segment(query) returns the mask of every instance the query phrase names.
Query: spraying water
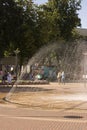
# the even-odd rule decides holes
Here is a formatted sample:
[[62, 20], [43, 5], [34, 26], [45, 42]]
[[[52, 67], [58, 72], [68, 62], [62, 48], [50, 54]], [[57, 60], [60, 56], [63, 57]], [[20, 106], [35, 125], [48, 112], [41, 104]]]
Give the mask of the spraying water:
[[[58, 41], [60, 42], [50, 44], [41, 48], [33, 57], [29, 60], [27, 65], [31, 66], [37, 64], [42, 67], [45, 66], [55, 66], [56, 70], [55, 68], [56, 75], [59, 70], [63, 70], [65, 72], [66, 76], [66, 82], [67, 82], [65, 86], [62, 84], [62, 89], [60, 86], [57, 82], [57, 79], [55, 79], [56, 84], [55, 85], [51, 84], [50, 85], [46, 84], [44, 85], [40, 85], [40, 83], [41, 82], [45, 83], [44, 80], [40, 81], [37, 81], [39, 84], [35, 86], [35, 80], [31, 81], [34, 83], [33, 85], [20, 85], [21, 80], [22, 81], [25, 81], [27, 77], [25, 76], [27, 67], [26, 66], [16, 82], [13, 86], [9, 93], [7, 94], [6, 99], [7, 100], [12, 102], [17, 103], [31, 107], [32, 106], [34, 106], [46, 108], [53, 108], [57, 105], [55, 105], [58, 101], [59, 100], [64, 100], [64, 99], [69, 101], [74, 100], [79, 101], [84, 100], [85, 102], [87, 98], [85, 92], [86, 92], [86, 89], [83, 89], [83, 92], [82, 95], [79, 89], [80, 86], [80, 89], [83, 88], [83, 83], [82, 76], [84, 75], [84, 71], [86, 71], [86, 57], [84, 60], [84, 56], [83, 53], [87, 51], [86, 42], [84, 41], [76, 41], [71, 43], [67, 43], [63, 41]], [[73, 91], [72, 87], [71, 88], [69, 87], [74, 85], [75, 82], [81, 83], [75, 86], [78, 86], [78, 89], [77, 89]], [[50, 83], [49, 74], [48, 76], [45, 80]], [[76, 96], [76, 98], [74, 98], [76, 93], [80, 96]], [[81, 96], [83, 95], [85, 95], [82, 99]], [[28, 80], [29, 82], [29, 79]], [[73, 84], [70, 84], [71, 83]]]

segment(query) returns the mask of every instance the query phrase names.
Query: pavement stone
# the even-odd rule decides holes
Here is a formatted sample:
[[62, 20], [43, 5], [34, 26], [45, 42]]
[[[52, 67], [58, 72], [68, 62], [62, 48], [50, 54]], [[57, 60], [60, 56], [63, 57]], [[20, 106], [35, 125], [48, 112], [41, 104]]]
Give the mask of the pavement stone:
[[[62, 108], [55, 110], [46, 110], [39, 108], [34, 108], [36, 107], [31, 108], [27, 108], [19, 106], [15, 104], [11, 104], [7, 102], [8, 103], [2, 104], [0, 104], [0, 130], [87, 130], [87, 100], [83, 101], [81, 101], [80, 104], [76, 104], [78, 105], [73, 107], [75, 107], [75, 109], [68, 107], [70, 108]], [[62, 86], [60, 87], [60, 86], [56, 83], [51, 83], [50, 89], [51, 88], [55, 87], [54, 88], [61, 87], [57, 90], [61, 90], [61, 92], [64, 88], [66, 89], [71, 86], [70, 91], [83, 93], [82, 95], [87, 92], [87, 88], [83, 88], [85, 87], [81, 85], [83, 84], [74, 84], [72, 88], [72, 84], [68, 84], [65, 86], [60, 85]], [[64, 101], [60, 103], [64, 103], [66, 101]], [[46, 86], [45, 86], [43, 87], [48, 87]], [[38, 85], [37, 87], [39, 87]], [[79, 86], [79, 90], [78, 88]]]

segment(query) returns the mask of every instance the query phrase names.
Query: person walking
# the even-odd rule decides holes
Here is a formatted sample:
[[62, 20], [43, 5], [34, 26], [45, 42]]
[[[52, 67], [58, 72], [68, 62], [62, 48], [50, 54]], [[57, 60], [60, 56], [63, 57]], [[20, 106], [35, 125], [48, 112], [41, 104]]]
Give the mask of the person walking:
[[62, 71], [61, 76], [61, 81], [64, 85], [65, 83], [65, 75], [64, 71]]
[[59, 85], [61, 82], [61, 72], [59, 70], [57, 77]]
[[8, 72], [7, 76], [7, 80], [10, 85], [12, 81], [12, 77], [10, 73]]

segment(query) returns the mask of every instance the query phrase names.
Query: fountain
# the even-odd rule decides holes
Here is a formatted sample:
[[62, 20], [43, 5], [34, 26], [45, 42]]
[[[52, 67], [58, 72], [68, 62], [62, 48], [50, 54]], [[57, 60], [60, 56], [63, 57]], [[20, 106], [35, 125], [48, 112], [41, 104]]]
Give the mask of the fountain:
[[[45, 46], [38, 51], [38, 53], [33, 56], [29, 61], [27, 65], [31, 66], [36, 64], [39, 68], [40, 65], [40, 70], [50, 66], [53, 67], [53, 71], [51, 72], [55, 72], [57, 78], [57, 74], [59, 70], [63, 70], [65, 73], [66, 77], [66, 81], [65, 85], [61, 83], [62, 84], [58, 84], [57, 79], [56, 77], [53, 81], [52, 79], [53, 78], [48, 75], [45, 79], [39, 80], [31, 80], [32, 84], [28, 84], [30, 83], [27, 79], [27, 84], [21, 84], [21, 81], [26, 80], [25, 71], [26, 73], [26, 66], [24, 70], [18, 78], [18, 79], [11, 89], [10, 91], [5, 98], [5, 100], [13, 103], [20, 104], [24, 107], [29, 107], [47, 109], [57, 109], [63, 107], [63, 108], [67, 108], [69, 105], [70, 103], [70, 106], [78, 104], [82, 101], [87, 101], [86, 91], [87, 91], [86, 87], [84, 87], [84, 81], [83, 79], [84, 71], [86, 67], [86, 55], [84, 59], [84, 57], [83, 53], [87, 51], [86, 42], [84, 41], [78, 41], [80, 40], [70, 43], [72, 44], [61, 41], [60, 41], [56, 43], [50, 44], [47, 46]], [[61, 102], [64, 102], [62, 101], [67, 101], [64, 106], [61, 106]]]

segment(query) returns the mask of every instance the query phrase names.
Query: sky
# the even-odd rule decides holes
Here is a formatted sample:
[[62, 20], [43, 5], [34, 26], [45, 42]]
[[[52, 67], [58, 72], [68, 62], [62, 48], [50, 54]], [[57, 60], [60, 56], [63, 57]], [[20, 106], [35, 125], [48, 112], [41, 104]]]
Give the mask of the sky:
[[79, 12], [79, 16], [81, 19], [82, 28], [87, 28], [87, 0], [82, 0], [81, 5], [82, 7], [80, 11]]
[[[79, 12], [79, 17], [81, 20], [81, 28], [86, 28], [87, 30], [87, 0], [82, 0], [81, 5], [82, 7], [80, 11]], [[37, 5], [42, 4], [43, 4], [47, 2], [49, 0], [34, 0], [36, 4], [39, 4]]]

